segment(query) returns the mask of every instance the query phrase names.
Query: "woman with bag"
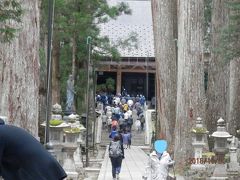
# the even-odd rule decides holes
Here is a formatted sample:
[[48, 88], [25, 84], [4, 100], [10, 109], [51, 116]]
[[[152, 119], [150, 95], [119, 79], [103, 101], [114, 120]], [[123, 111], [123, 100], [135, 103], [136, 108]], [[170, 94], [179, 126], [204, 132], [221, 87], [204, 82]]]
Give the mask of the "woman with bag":
[[114, 180], [119, 179], [119, 174], [121, 169], [122, 159], [124, 159], [124, 151], [123, 144], [121, 143], [119, 135], [116, 135], [110, 143], [109, 148], [109, 156], [111, 160], [112, 168], [112, 176]]

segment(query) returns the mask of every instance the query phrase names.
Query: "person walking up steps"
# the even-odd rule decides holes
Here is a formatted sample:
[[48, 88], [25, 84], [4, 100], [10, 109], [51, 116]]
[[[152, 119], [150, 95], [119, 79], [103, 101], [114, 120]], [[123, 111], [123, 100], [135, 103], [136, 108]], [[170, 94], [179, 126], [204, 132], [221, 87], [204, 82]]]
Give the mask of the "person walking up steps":
[[129, 148], [130, 150], [131, 145], [131, 141], [132, 135], [130, 130], [129, 129], [127, 135], [128, 133], [128, 141], [127, 148]]
[[109, 156], [111, 160], [112, 168], [112, 174], [113, 180], [119, 179], [119, 174], [121, 170], [122, 159], [124, 159], [124, 149], [122, 143], [121, 144], [119, 135], [116, 135], [110, 143], [109, 148]]
[[129, 145], [129, 141], [130, 135], [125, 129], [124, 132], [122, 135], [123, 141], [123, 145], [124, 149], [127, 149]]
[[111, 131], [109, 135], [109, 138], [114, 139], [115, 136], [118, 135], [117, 127], [115, 126], [113, 126]]
[[144, 130], [145, 118], [142, 112], [140, 115], [141, 129], [142, 132]]
[[135, 122], [135, 126], [138, 133], [140, 132], [141, 124], [140, 120], [138, 118]]

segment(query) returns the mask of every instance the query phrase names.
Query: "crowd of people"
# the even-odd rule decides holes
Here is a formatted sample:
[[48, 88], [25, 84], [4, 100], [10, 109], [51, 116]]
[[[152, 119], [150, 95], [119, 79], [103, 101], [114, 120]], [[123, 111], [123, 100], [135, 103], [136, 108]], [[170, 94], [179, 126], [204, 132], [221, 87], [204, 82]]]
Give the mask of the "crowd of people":
[[[124, 155], [124, 151], [131, 148], [132, 134], [132, 130], [135, 129], [137, 133], [139, 133], [144, 130], [145, 120], [143, 111], [145, 103], [145, 97], [141, 95], [135, 97], [131, 97], [126, 94], [124, 95], [108, 96], [105, 94], [97, 95], [96, 100], [102, 103], [104, 108], [104, 112], [102, 116], [103, 124], [103, 129], [107, 130], [109, 134], [110, 142], [108, 152], [109, 150], [109, 157], [111, 161], [112, 167], [112, 176], [114, 180], [119, 179], [119, 175], [121, 168], [122, 161], [125, 157]], [[144, 174], [143, 179], [147, 180], [149, 179], [162, 180], [166, 179], [168, 172], [168, 167], [174, 163], [167, 152], [161, 153], [161, 154], [154, 151], [150, 154], [149, 162], [146, 168], [146, 172]], [[133, 118], [133, 113], [136, 114]]]
[[[120, 131], [125, 132], [123, 131], [131, 132], [134, 121], [135, 123], [136, 129], [140, 131], [144, 129], [144, 125], [145, 121], [143, 113], [143, 108], [145, 104], [145, 97], [141, 95], [134, 97], [130, 97], [129, 95], [125, 96], [121, 96], [119, 93], [119, 95], [113, 96], [101, 95], [97, 95], [97, 101], [101, 102], [102, 103], [104, 107], [103, 121], [103, 125], [104, 129], [107, 125], [109, 131], [111, 131], [112, 127], [116, 126]], [[136, 111], [137, 117], [137, 119], [133, 120], [133, 111]]]
[[[135, 129], [139, 133], [144, 130], [145, 119], [143, 111], [145, 103], [145, 97], [142, 95], [138, 95], [135, 97], [131, 97], [126, 94], [121, 95], [119, 94], [115, 96], [103, 94], [101, 95], [97, 95], [96, 100], [102, 103], [104, 108], [104, 114], [102, 115], [103, 125], [103, 129], [107, 129], [109, 133], [110, 142], [109, 149], [109, 156], [111, 160], [112, 166], [112, 175], [114, 179], [118, 179], [121, 168], [121, 163], [124, 158], [124, 149], [131, 149], [132, 134], [132, 130]], [[133, 113], [137, 114], [133, 118]]]

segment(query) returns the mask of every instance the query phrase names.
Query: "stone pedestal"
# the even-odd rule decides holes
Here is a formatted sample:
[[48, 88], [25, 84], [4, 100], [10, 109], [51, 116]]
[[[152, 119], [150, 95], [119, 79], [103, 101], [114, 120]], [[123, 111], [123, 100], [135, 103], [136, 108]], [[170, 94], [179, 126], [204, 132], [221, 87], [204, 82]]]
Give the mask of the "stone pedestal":
[[82, 135], [85, 130], [85, 128], [81, 125], [79, 121], [76, 121], [75, 125], [73, 126], [79, 128], [80, 130], [80, 132], [78, 136], [76, 141], [77, 145], [77, 149], [74, 153], [74, 160], [76, 168], [76, 170], [79, 174], [80, 175], [84, 176], [82, 175], [84, 175], [83, 163], [82, 161], [81, 146], [83, 142], [82, 137]]
[[[65, 123], [62, 123], [62, 124], [55, 126], [53, 126], [49, 125], [49, 142], [51, 145], [53, 149], [52, 150], [54, 153], [54, 155], [59, 163], [62, 165], [63, 163], [63, 155], [62, 151], [63, 145], [63, 140], [64, 134], [63, 129], [69, 127], [69, 125]], [[42, 126], [46, 126], [46, 123], [43, 123]]]
[[76, 171], [76, 167], [74, 162], [73, 155], [77, 148], [77, 146], [75, 146], [72, 144], [65, 144], [62, 150], [62, 151], [66, 153], [66, 158], [64, 160], [63, 167], [67, 174], [67, 179], [65, 180], [78, 180], [78, 173]]
[[213, 176], [209, 179], [212, 180], [228, 180], [228, 178], [226, 170], [226, 166], [223, 164], [216, 164], [213, 174]]
[[79, 175], [76, 169], [76, 166], [74, 160], [74, 153], [77, 149], [78, 148], [77, 141], [80, 132], [79, 128], [66, 128], [65, 130], [64, 128], [65, 135], [66, 133], [64, 146], [63, 148], [63, 152], [66, 153], [65, 159], [64, 160], [63, 167], [67, 174], [68, 175], [67, 180], [77, 180]]
[[76, 168], [76, 170], [79, 174], [80, 175], [84, 175], [84, 171], [83, 167], [82, 156], [80, 146], [80, 141], [78, 141], [77, 144], [77, 149], [74, 153], [74, 160]]
[[53, 147], [54, 152], [57, 160], [58, 160], [61, 165], [63, 164], [63, 156], [62, 152], [63, 144], [63, 138], [64, 136], [63, 129], [68, 127], [70, 126], [64, 123], [63, 123], [58, 126], [50, 126], [49, 129], [49, 138], [50, 136], [49, 140], [51, 143]]
[[233, 177], [240, 177], [239, 170], [240, 172], [240, 167], [238, 162], [237, 161], [237, 149], [238, 143], [236, 143], [237, 139], [234, 137], [233, 136], [229, 150], [230, 159], [230, 163], [228, 163], [228, 168], [227, 170], [228, 176]]
[[205, 171], [206, 169], [206, 167], [204, 163], [200, 163], [203, 161], [201, 161], [202, 157], [202, 149], [205, 144], [197, 144], [193, 145], [194, 147], [194, 157], [195, 163], [193, 164], [191, 164], [191, 170], [201, 171]]

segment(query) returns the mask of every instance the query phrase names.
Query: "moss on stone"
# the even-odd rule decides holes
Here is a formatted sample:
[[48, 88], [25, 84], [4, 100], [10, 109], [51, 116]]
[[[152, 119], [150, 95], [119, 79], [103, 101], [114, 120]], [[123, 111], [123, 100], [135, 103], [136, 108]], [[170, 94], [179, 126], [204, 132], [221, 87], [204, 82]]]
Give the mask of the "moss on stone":
[[49, 121], [49, 124], [52, 126], [57, 126], [63, 123], [64, 121], [63, 120], [53, 119]]
[[211, 152], [206, 152], [202, 154], [202, 157], [205, 158], [211, 158], [215, 156], [215, 153]]
[[65, 128], [62, 130], [66, 133], [80, 133], [80, 128]]
[[194, 127], [196, 128], [192, 128], [191, 132], [197, 134], [203, 134], [208, 133], [208, 130], [204, 127]]

